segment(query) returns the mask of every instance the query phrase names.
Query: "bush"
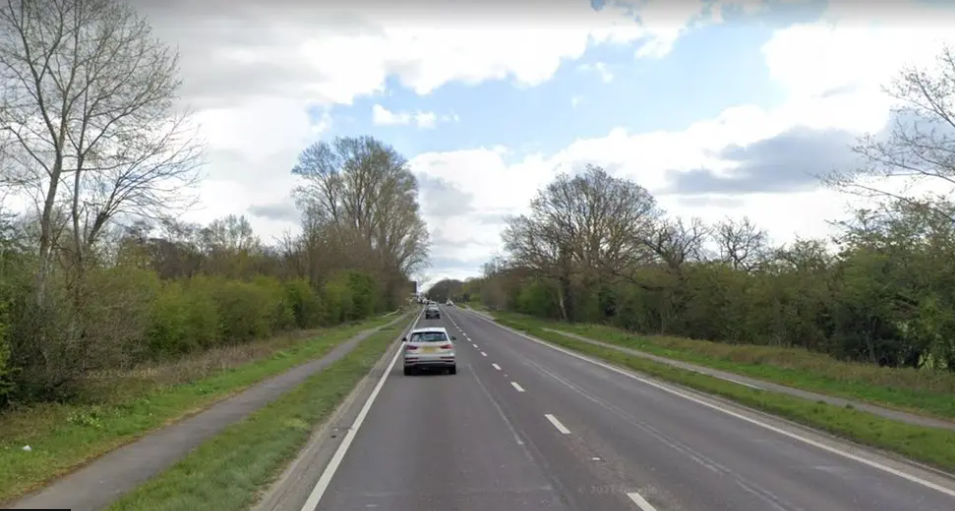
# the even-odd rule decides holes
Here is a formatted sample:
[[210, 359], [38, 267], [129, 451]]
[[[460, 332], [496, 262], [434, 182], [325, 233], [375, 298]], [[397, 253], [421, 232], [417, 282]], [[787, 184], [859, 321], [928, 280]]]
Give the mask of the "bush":
[[273, 277], [259, 276], [248, 281], [203, 275], [162, 281], [157, 273], [134, 262], [111, 267], [92, 268], [79, 277], [56, 273], [47, 282], [42, 303], [37, 300], [35, 269], [24, 267], [0, 284], [0, 407], [8, 402], [72, 398], [90, 372], [104, 369], [122, 370], [147, 361], [180, 357], [219, 346], [243, 344], [297, 328], [305, 329], [363, 319], [375, 314], [382, 306], [380, 287], [371, 275], [356, 271], [343, 271], [336, 274], [317, 291], [308, 280], [300, 278], [283, 281]]
[[305, 329], [314, 328], [320, 325], [323, 319], [323, 313], [322, 302], [307, 280], [303, 278], [289, 280], [285, 282], [284, 287], [287, 302], [291, 308], [295, 324], [299, 328]]

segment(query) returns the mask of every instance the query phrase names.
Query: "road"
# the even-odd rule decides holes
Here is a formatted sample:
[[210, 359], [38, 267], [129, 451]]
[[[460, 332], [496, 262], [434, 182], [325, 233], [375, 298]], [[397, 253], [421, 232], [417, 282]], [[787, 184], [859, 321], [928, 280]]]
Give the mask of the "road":
[[950, 511], [955, 508], [955, 483], [945, 476], [856, 448], [789, 423], [618, 370], [525, 337], [470, 312], [442, 306], [442, 320], [419, 320], [419, 326], [442, 325], [457, 337], [458, 375], [402, 376], [399, 360], [380, 384], [346, 442], [314, 488], [304, 510], [341, 511], [373, 510], [398, 511], [578, 510], [583, 511]]

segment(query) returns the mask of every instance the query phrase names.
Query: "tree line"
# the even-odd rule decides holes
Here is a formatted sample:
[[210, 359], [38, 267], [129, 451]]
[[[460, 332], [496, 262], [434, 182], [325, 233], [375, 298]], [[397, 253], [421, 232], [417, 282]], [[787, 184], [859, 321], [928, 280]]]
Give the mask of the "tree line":
[[305, 147], [291, 172], [301, 180], [293, 196], [302, 217], [301, 232], [269, 243], [259, 239], [244, 216], [229, 216], [202, 226], [181, 221], [181, 214], [194, 204], [205, 152], [187, 110], [180, 107], [178, 55], [155, 36], [146, 20], [126, 4], [113, 0], [10, 0], [0, 5], [0, 76], [5, 80], [0, 110], [0, 405], [76, 398], [90, 374], [129, 369], [137, 364], [266, 337], [282, 331], [334, 325], [393, 310], [414, 290], [408, 277], [428, 261], [429, 235], [418, 206], [418, 184], [404, 159], [388, 145], [369, 137], [342, 138]]
[[666, 215], [649, 192], [634, 181], [614, 177], [594, 165], [575, 175], [563, 174], [536, 195], [528, 214], [509, 219], [503, 235], [504, 254], [485, 264], [482, 278], [437, 283], [430, 294], [481, 301], [489, 307], [567, 321], [605, 323], [641, 333], [680, 336], [722, 342], [802, 347], [843, 359], [889, 366], [955, 371], [955, 207], [950, 194], [924, 195], [906, 191], [914, 184], [950, 191], [955, 178], [955, 58], [952, 51], [946, 48], [938, 58], [938, 69], [905, 69], [888, 90], [899, 101], [889, 133], [863, 137], [853, 149], [863, 163], [862, 167], [821, 172], [824, 184], [868, 198], [870, 206], [834, 223], [840, 232], [831, 239], [800, 239], [784, 245], [772, 245], [767, 232], [749, 218], [717, 220], [683, 219]]

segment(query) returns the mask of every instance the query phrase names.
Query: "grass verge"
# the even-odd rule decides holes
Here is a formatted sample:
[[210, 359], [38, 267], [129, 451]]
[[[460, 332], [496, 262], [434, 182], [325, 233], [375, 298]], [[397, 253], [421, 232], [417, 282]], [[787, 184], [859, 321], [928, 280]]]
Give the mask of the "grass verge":
[[618, 346], [755, 378], [812, 392], [864, 402], [889, 408], [938, 418], [955, 420], [955, 374], [938, 371], [879, 367], [871, 364], [851, 363], [836, 360], [826, 355], [799, 349], [765, 346], [730, 344], [660, 336], [644, 336], [601, 325], [573, 324], [548, 321], [512, 313], [493, 312], [493, 317], [515, 328], [533, 328], [538, 331], [543, 327], [560, 330]]
[[180, 462], [111, 505], [107, 511], [235, 511], [249, 509], [256, 501], [260, 491], [265, 489], [297, 454], [309, 439], [313, 426], [327, 419], [352, 389], [371, 369], [404, 327], [404, 323], [398, 323], [371, 336], [345, 357], [309, 379], [294, 390], [203, 444]]
[[523, 323], [506, 321], [502, 323], [559, 346], [603, 359], [615, 365], [650, 375], [710, 394], [724, 397], [744, 405], [776, 415], [863, 444], [893, 452], [955, 474], [955, 431], [924, 427], [902, 423], [846, 407], [840, 407], [777, 393], [745, 387], [713, 377], [674, 367], [609, 348], [602, 347], [579, 341]]
[[[121, 398], [94, 404], [50, 404], [9, 412], [0, 417], [0, 504], [27, 493], [105, 453], [130, 442], [155, 429], [198, 412], [255, 384], [305, 362], [319, 358], [341, 343], [365, 330], [386, 324], [398, 318], [394, 315], [323, 330], [319, 336], [291, 343], [261, 359], [216, 371], [207, 377], [190, 382], [170, 385], [151, 382], [139, 382], [134, 391], [124, 392]], [[24, 451], [23, 446], [30, 446], [31, 451]]]

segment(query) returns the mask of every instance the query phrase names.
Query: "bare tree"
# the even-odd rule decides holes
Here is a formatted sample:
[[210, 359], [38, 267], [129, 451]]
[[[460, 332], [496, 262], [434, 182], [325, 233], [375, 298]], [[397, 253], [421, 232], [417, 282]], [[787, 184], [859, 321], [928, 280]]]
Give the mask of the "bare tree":
[[203, 243], [207, 249], [232, 253], [255, 250], [261, 248], [261, 241], [254, 233], [248, 219], [244, 216], [229, 215], [224, 218], [215, 220], [201, 232]]
[[645, 255], [645, 246], [642, 241], [659, 213], [653, 198], [644, 188], [630, 181], [612, 177], [601, 168], [588, 165], [586, 171], [574, 178], [564, 173], [548, 186], [532, 201], [530, 215], [511, 218], [502, 236], [506, 248], [516, 263], [557, 280], [561, 289], [558, 299], [563, 315], [569, 318], [573, 305], [566, 303], [573, 274], [585, 273], [589, 278], [606, 274], [618, 274]]
[[682, 270], [684, 263], [702, 260], [705, 240], [712, 230], [698, 218], [694, 218], [688, 223], [679, 218], [677, 219], [662, 219], [648, 234], [645, 240], [646, 244], [652, 251], [671, 271], [678, 272]]
[[392, 148], [369, 136], [354, 138], [338, 138], [331, 144], [324, 142], [315, 143], [304, 150], [292, 172], [306, 182], [295, 190], [297, 199], [304, 213], [304, 235], [312, 246], [322, 245], [339, 252], [339, 257], [370, 270], [384, 273], [389, 279], [389, 290], [395, 292], [404, 284], [406, 277], [423, 268], [428, 262], [430, 238], [418, 201], [418, 184], [405, 159]]
[[68, 213], [75, 260], [81, 263], [84, 251], [94, 244], [108, 222], [118, 215], [150, 216], [181, 203], [182, 192], [196, 181], [201, 147], [188, 130], [186, 113], [174, 112], [173, 105], [179, 87], [177, 55], [153, 35], [148, 22], [118, 0], [7, 0], [0, 8], [0, 76], [6, 85], [0, 106], [0, 128], [14, 144], [9, 153], [15, 164], [8, 172], [36, 194], [40, 219], [38, 252], [45, 269], [54, 243], [56, 208], [63, 206]]
[[885, 134], [876, 135], [870, 134], [863, 137], [853, 149], [862, 158], [862, 165], [858, 168], [834, 170], [825, 177], [825, 183], [837, 189], [864, 196], [908, 200], [913, 186], [928, 181], [935, 181], [949, 192], [955, 190], [955, 102], [955, 53], [952, 48], [945, 46], [936, 60], [937, 69], [908, 68], [903, 71], [885, 91], [899, 102], [892, 112], [893, 119]]
[[747, 216], [739, 220], [727, 219], [716, 226], [715, 233], [716, 242], [719, 250], [719, 257], [724, 263], [728, 264], [735, 270], [751, 271], [758, 265], [767, 251], [768, 235], [766, 231], [758, 228]]

